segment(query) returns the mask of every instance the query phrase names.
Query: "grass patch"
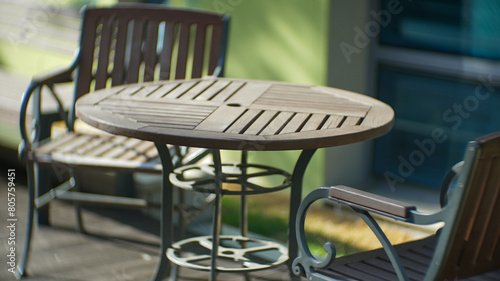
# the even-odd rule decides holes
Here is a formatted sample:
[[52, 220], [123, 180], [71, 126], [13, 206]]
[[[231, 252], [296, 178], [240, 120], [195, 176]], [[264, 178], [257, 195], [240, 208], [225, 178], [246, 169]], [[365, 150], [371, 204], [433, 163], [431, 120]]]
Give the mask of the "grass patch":
[[[288, 216], [275, 212], [270, 213], [265, 210], [264, 204], [259, 204], [259, 200], [250, 197], [262, 196], [260, 194], [255, 196], [248, 197], [249, 204], [248, 219], [248, 227], [249, 231], [258, 234], [265, 236], [273, 240], [284, 242], [287, 240], [288, 226]], [[223, 208], [222, 217], [223, 223], [225, 223], [232, 226], [239, 227], [240, 223], [240, 197], [236, 196], [225, 196], [223, 199]]]

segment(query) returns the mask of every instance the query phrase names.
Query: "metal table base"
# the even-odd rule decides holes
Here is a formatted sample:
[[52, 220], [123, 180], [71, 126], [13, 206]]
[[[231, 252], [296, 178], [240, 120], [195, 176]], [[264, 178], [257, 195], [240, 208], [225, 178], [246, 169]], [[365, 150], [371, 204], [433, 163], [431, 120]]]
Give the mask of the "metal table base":
[[[302, 192], [302, 183], [305, 170], [315, 151], [315, 150], [304, 150], [299, 157], [296, 164], [292, 175], [280, 170], [258, 165], [250, 165], [246, 163], [246, 152], [243, 153], [241, 166], [229, 166], [233, 168], [238, 167], [240, 172], [223, 172], [228, 165], [222, 163], [219, 150], [212, 150], [213, 165], [199, 167], [211, 176], [207, 177], [202, 176], [200, 181], [193, 180], [179, 181], [185, 171], [195, 167], [183, 167], [181, 171], [174, 172], [169, 153], [165, 145], [157, 144], [158, 151], [163, 165], [161, 236], [161, 254], [153, 280], [160, 280], [170, 268], [171, 264], [198, 270], [210, 271], [210, 280], [215, 280], [218, 272], [248, 272], [266, 269], [288, 262], [288, 267], [297, 255], [297, 248], [293, 226], [295, 222], [295, 215], [301, 200]], [[251, 194], [256, 194], [281, 190], [291, 186], [291, 190], [288, 249], [278, 243], [264, 240], [247, 237], [246, 206], [246, 195]], [[192, 238], [173, 243], [172, 238], [173, 215], [172, 202], [173, 187], [172, 180], [181, 186], [187, 187], [204, 192], [215, 193], [212, 235]], [[242, 227], [240, 236], [221, 236], [221, 227], [222, 195], [225, 193], [242, 195]], [[256, 174], [247, 174], [245, 167], [264, 169], [265, 173], [256, 173], [260, 175], [280, 175], [284, 177], [283, 183], [273, 188], [256, 187], [255, 183], [251, 183], [247, 180]], [[276, 259], [266, 264], [258, 257], [258, 252], [268, 252], [273, 251], [278, 253]], [[194, 244], [206, 252], [199, 254], [184, 255], [183, 247]], [[232, 190], [224, 191], [222, 187], [224, 182], [241, 184], [241, 190], [236, 191]], [[220, 266], [216, 263], [222, 259], [233, 261], [235, 266]], [[202, 184], [205, 188], [198, 188], [192, 186], [196, 183]], [[212, 186], [215, 188], [206, 188], [207, 186]], [[295, 278], [291, 271], [291, 278]], [[228, 242], [231, 246], [225, 246]]]

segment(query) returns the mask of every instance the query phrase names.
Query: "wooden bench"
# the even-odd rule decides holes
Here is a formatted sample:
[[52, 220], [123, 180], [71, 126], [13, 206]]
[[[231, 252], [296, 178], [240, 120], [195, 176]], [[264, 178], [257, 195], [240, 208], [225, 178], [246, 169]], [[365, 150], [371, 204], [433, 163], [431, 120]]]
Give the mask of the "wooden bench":
[[[48, 224], [48, 208], [51, 201], [58, 199], [75, 203], [77, 229], [83, 232], [83, 221], [80, 210], [81, 204], [96, 204], [111, 207], [144, 208], [154, 207], [143, 199], [135, 198], [124, 184], [133, 185], [132, 173], [139, 171], [155, 174], [162, 174], [161, 166], [154, 164], [159, 161], [154, 143], [117, 136], [77, 132], [75, 117], [75, 100], [82, 95], [107, 87], [146, 81], [191, 78], [213, 75], [223, 75], [228, 26], [228, 17], [220, 14], [191, 10], [174, 9], [159, 5], [132, 4], [128, 3], [105, 8], [84, 8], [80, 45], [73, 64], [60, 72], [33, 79], [24, 94], [20, 111], [20, 128], [22, 140], [19, 150], [21, 158], [26, 164], [29, 196], [27, 227], [24, 249], [19, 262], [17, 276], [24, 276], [29, 250], [30, 240], [35, 218], [41, 223]], [[36, 127], [26, 125], [26, 116], [29, 104], [40, 104], [39, 92], [45, 92], [57, 99], [59, 91], [52, 89], [56, 84], [74, 82], [74, 97], [68, 113], [60, 111], [66, 126], [65, 137], [55, 136], [47, 125], [50, 121], [39, 122], [46, 114], [32, 114]], [[122, 189], [117, 196], [107, 196], [82, 189], [81, 173], [93, 169], [100, 174], [107, 172], [119, 172], [123, 181], [118, 184]], [[177, 166], [194, 163], [210, 151], [199, 149], [189, 150], [172, 146], [173, 162], [168, 164]], [[49, 170], [56, 166], [65, 172], [58, 182], [53, 184], [40, 170]], [[157, 268], [159, 277], [165, 268], [166, 250], [164, 242], [161, 251], [161, 266]], [[182, 222], [187, 218], [185, 211], [189, 211], [180, 198]], [[195, 214], [201, 212], [210, 202], [210, 196], [205, 196], [206, 204], [194, 210]], [[162, 233], [168, 233], [168, 229], [162, 229]], [[94, 179], [93, 185], [97, 185], [98, 181]], [[39, 216], [34, 216], [35, 208]], [[169, 217], [165, 211], [162, 215]]]
[[[469, 143], [463, 161], [453, 167], [443, 183], [441, 193], [441, 209], [434, 213], [419, 212], [415, 206], [348, 187], [338, 186], [317, 189], [308, 195], [301, 204], [296, 225], [300, 254], [292, 263], [295, 275], [304, 275], [310, 280], [500, 280], [500, 221], [497, 216], [500, 212], [500, 131], [479, 138]], [[306, 213], [310, 205], [322, 198], [350, 207], [362, 218], [375, 234], [384, 248], [342, 257], [336, 259], [335, 246], [330, 243], [324, 244], [328, 256], [323, 260], [319, 260], [312, 256], [305, 240], [304, 225]], [[371, 213], [414, 224], [423, 225], [441, 222], [445, 224], [436, 234], [424, 239], [393, 246], [373, 218]], [[449, 190], [451, 185], [455, 186], [453, 192]]]

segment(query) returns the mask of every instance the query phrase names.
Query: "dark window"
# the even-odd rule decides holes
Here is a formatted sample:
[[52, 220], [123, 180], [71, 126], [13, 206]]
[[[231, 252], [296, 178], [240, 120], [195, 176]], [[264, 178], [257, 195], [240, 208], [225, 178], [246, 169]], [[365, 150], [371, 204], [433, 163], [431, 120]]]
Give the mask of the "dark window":
[[385, 44], [404, 47], [444, 52], [454, 54], [500, 60], [500, 0], [493, 0], [489, 1], [481, 0], [420, 0], [416, 1], [402, 0], [383, 0], [381, 8], [388, 11], [388, 5], [395, 1], [399, 1], [402, 8], [400, 13], [391, 16], [391, 20], [381, 32], [380, 43]]
[[467, 142], [485, 134], [500, 130], [500, 87], [492, 87], [491, 76], [478, 75], [473, 81], [442, 76], [435, 76], [419, 72], [400, 69], [394, 67], [381, 65], [379, 71], [378, 98], [392, 106], [395, 111], [396, 120], [393, 130], [387, 135], [377, 139], [375, 153], [375, 172], [383, 176], [389, 174], [407, 182], [417, 182], [438, 187], [445, 172], [454, 164], [462, 159]]

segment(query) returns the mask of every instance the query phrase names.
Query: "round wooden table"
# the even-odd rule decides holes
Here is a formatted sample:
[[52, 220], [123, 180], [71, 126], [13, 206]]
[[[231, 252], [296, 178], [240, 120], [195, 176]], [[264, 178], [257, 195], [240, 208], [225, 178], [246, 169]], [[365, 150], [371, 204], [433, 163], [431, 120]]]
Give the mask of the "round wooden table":
[[[283, 150], [302, 150], [291, 177], [290, 228], [288, 255], [291, 262], [297, 253], [296, 235], [294, 231], [295, 215], [301, 200], [302, 181], [305, 170], [316, 149], [360, 142], [378, 137], [388, 132], [393, 127], [394, 113], [391, 107], [371, 97], [330, 87], [302, 85], [272, 81], [234, 79], [209, 77], [200, 79], [131, 84], [99, 90], [81, 97], [76, 104], [76, 115], [88, 124], [113, 134], [126, 136], [155, 142], [163, 165], [161, 248], [162, 252], [155, 279], [160, 279], [167, 267], [168, 262], [165, 258], [165, 253], [172, 245], [172, 186], [168, 178], [173, 169], [166, 144], [214, 149], [214, 160], [219, 187], [215, 192], [216, 196], [215, 212], [219, 217], [222, 179], [219, 149], [250, 151]], [[218, 269], [214, 257], [221, 253], [216, 244], [218, 239], [213, 238], [211, 271], [213, 280]], [[214, 220], [214, 236], [221, 222]]]

